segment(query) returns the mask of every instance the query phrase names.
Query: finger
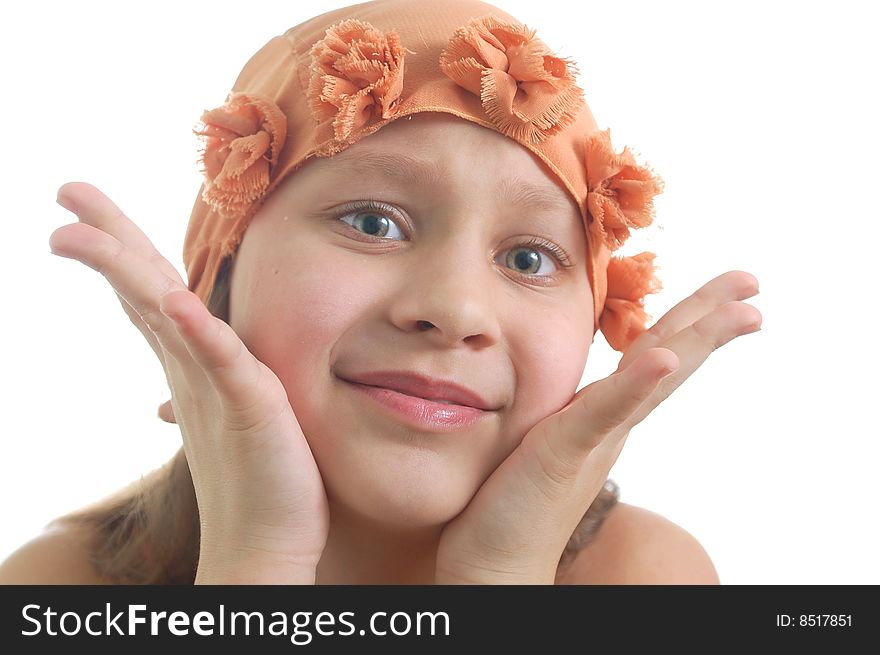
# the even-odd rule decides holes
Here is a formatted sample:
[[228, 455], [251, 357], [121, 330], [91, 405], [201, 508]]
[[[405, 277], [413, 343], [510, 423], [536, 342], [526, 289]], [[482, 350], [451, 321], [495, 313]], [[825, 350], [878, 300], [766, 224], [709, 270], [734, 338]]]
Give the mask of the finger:
[[[86, 223], [76, 223], [57, 228], [50, 237], [50, 245], [54, 253], [64, 257], [76, 259], [102, 274], [116, 291], [129, 305], [158, 341], [164, 351], [184, 361], [188, 358], [188, 351], [173, 326], [173, 322], [162, 314], [159, 308], [159, 299], [171, 289], [185, 288], [177, 281], [167, 276], [153, 264], [145, 260], [112, 236]], [[167, 358], [163, 357], [162, 362], [169, 377]]]
[[232, 328], [224, 321], [212, 315], [198, 297], [187, 289], [171, 291], [161, 299], [160, 308], [164, 315], [173, 320], [176, 328], [182, 337], [191, 357], [202, 369], [214, 388], [237, 410], [252, 408], [266, 402], [272, 407], [276, 399], [265, 398], [263, 394], [265, 387], [260, 384], [264, 374], [263, 367], [247, 348]]
[[177, 398], [177, 386], [185, 381], [188, 393], [197, 397], [208, 383], [227, 398], [224, 406], [249, 418], [251, 408], [258, 419], [265, 420], [263, 407], [279, 407], [278, 399], [261, 393], [270, 386], [261, 384], [264, 367], [249, 353], [231, 327], [211, 314], [196, 295], [164, 274], [112, 236], [88, 224], [78, 223], [58, 228], [50, 238], [50, 244], [58, 254], [75, 258], [101, 273], [135, 310], [155, 334], [163, 348], [171, 356], [166, 358], [166, 376], [172, 391], [172, 404]]
[[729, 271], [710, 281], [690, 296], [677, 304], [650, 328], [641, 334], [630, 346], [623, 355], [618, 366], [618, 371], [625, 368], [647, 349], [665, 345], [665, 341], [697, 321], [723, 304], [735, 300], [744, 300], [759, 293], [757, 279], [752, 275], [743, 271]]
[[80, 182], [69, 182], [59, 188], [57, 199], [59, 204], [77, 215], [78, 219], [111, 235], [128, 248], [159, 268], [166, 275], [181, 285], [185, 284], [174, 266], [161, 255], [150, 240], [138, 226], [122, 212], [120, 208], [102, 192], [91, 184]]
[[664, 347], [675, 353], [681, 365], [674, 373], [665, 378], [647, 401], [633, 414], [629, 427], [635, 426], [668, 397], [707, 360], [711, 353], [737, 337], [759, 330], [763, 317], [755, 307], [740, 301], [732, 301], [724, 304], [664, 342]]
[[[105, 194], [92, 185], [82, 182], [72, 182], [60, 186], [57, 196], [57, 202], [63, 207], [76, 214], [80, 221], [102, 230], [115, 238], [148, 261], [155, 264], [162, 272], [183, 285], [183, 281], [174, 266], [162, 257], [148, 238]], [[127, 301], [117, 293], [117, 297], [127, 316], [141, 333], [164, 366], [164, 357], [163, 350], [153, 333]]]
[[159, 418], [166, 422], [171, 423], [176, 423], [176, 419], [174, 414], [172, 401], [169, 400], [159, 406], [157, 414]]
[[126, 314], [132, 323], [141, 333], [147, 341], [151, 348], [164, 366], [165, 362], [165, 356], [163, 348], [150, 328], [144, 322], [131, 305], [117, 292], [116, 296]]
[[652, 348], [645, 352], [630, 366], [590, 385], [578, 392], [568, 406], [546, 420], [546, 426], [536, 447], [544, 469], [554, 480], [575, 478], [589, 453], [628, 420], [651, 395], [663, 379], [679, 366], [676, 355], [666, 348]]
[[[204, 375], [192, 361], [188, 351], [176, 329], [168, 329], [163, 323], [174, 324], [158, 310], [159, 296], [169, 288], [182, 285], [165, 275], [152, 264], [144, 260], [113, 237], [86, 223], [79, 223], [58, 228], [50, 237], [50, 246], [55, 254], [76, 259], [102, 273], [109, 281], [128, 316], [147, 340], [162, 365], [169, 388], [174, 396], [179, 387], [174, 380], [182, 380], [194, 391], [208, 384]], [[169, 423], [177, 423], [171, 400], [159, 408], [159, 417]], [[163, 344], [159, 340], [157, 333], [163, 334]], [[145, 281], [148, 288], [142, 288]]]

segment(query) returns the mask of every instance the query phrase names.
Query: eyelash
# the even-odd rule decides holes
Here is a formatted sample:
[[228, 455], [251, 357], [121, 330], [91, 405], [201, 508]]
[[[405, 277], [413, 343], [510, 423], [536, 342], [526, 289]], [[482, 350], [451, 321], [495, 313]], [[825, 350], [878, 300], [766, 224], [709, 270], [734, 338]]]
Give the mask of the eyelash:
[[[387, 218], [398, 216], [398, 212], [391, 206], [381, 201], [372, 198], [365, 200], [357, 201], [343, 207], [335, 214], [334, 218], [339, 219], [343, 216], [361, 211], [377, 211]], [[536, 246], [556, 259], [562, 269], [568, 269], [574, 266], [568, 253], [560, 246], [539, 237], [533, 237], [513, 247], [518, 248]], [[550, 275], [539, 275], [516, 272], [525, 277], [541, 279], [554, 279], [560, 271]], [[377, 237], [359, 232], [357, 233], [371, 240], [386, 241], [385, 237]]]

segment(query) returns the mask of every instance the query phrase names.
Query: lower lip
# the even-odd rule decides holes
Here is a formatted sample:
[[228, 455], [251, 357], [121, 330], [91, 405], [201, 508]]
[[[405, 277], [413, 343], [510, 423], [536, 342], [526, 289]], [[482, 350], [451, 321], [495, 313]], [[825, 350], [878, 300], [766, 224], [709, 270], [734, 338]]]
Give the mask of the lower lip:
[[348, 382], [354, 387], [364, 394], [392, 412], [398, 418], [409, 422], [422, 429], [441, 432], [449, 432], [464, 429], [476, 423], [491, 412], [468, 406], [443, 404], [408, 395], [386, 388]]

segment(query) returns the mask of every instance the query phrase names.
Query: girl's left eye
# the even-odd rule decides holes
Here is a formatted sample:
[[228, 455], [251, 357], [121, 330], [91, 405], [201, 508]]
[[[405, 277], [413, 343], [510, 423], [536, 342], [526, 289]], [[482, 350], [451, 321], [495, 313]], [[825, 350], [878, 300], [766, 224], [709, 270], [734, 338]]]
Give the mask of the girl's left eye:
[[[389, 218], [388, 214], [394, 214], [394, 212], [384, 208], [368, 204], [362, 208], [355, 204], [337, 217], [341, 220], [370, 236], [384, 239], [392, 229], [403, 235], [396, 222]], [[350, 216], [354, 219], [350, 222], [344, 219]]]
[[[556, 245], [534, 236], [526, 242], [506, 251], [505, 264], [513, 268], [517, 272], [527, 276], [552, 277], [558, 270], [551, 258], [541, 258], [540, 251], [548, 253], [561, 264], [562, 268], [568, 268], [572, 266], [566, 252]], [[361, 201], [345, 208], [342, 213], [337, 215], [338, 219], [369, 236], [382, 240], [386, 239], [389, 232], [397, 231], [400, 236], [404, 236], [396, 222], [389, 217], [397, 214], [393, 208], [382, 203]], [[543, 268], [542, 263], [553, 263], [553, 270], [539, 274]], [[347, 220], [350, 216], [352, 221]], [[539, 246], [534, 248], [529, 246]]]

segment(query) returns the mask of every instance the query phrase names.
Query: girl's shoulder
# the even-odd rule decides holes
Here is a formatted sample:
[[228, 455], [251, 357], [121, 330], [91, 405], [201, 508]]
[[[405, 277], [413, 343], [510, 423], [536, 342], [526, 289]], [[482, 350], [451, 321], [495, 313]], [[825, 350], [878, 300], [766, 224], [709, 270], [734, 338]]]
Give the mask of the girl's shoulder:
[[609, 512], [595, 538], [580, 551], [566, 568], [558, 573], [556, 583], [565, 585], [592, 584], [720, 584], [714, 565], [703, 547], [689, 532], [661, 515], [640, 507], [618, 502]]
[[65, 526], [50, 528], [21, 546], [0, 563], [0, 584], [59, 584], [92, 585], [107, 584], [97, 572], [90, 560], [87, 535], [73, 528]]
[[[636, 506], [618, 502], [609, 512], [596, 536], [579, 552], [568, 566], [557, 574], [557, 584], [719, 584], [719, 578], [712, 562], [702, 545], [686, 530], [658, 514]], [[0, 563], [0, 584], [80, 584], [91, 585], [108, 584], [97, 572], [90, 560], [87, 534], [68, 526], [49, 528], [16, 550]]]

